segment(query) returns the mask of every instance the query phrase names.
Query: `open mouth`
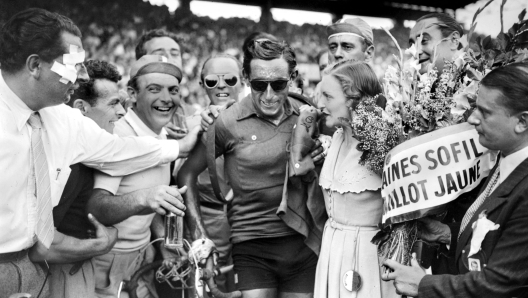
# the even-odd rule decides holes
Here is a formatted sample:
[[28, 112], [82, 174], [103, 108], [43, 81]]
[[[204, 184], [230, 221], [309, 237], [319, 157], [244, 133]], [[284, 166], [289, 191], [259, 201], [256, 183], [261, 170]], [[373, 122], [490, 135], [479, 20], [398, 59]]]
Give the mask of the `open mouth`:
[[231, 95], [228, 93], [219, 93], [215, 95], [217, 96], [215, 97], [222, 98], [227, 98]]
[[160, 112], [168, 112], [174, 107], [152, 107], [156, 110]]
[[263, 105], [265, 107], [272, 108], [270, 107], [275, 107], [277, 106], [279, 102], [278, 101], [274, 102], [265, 102], [261, 100], [260, 103], [261, 101], [261, 105]]

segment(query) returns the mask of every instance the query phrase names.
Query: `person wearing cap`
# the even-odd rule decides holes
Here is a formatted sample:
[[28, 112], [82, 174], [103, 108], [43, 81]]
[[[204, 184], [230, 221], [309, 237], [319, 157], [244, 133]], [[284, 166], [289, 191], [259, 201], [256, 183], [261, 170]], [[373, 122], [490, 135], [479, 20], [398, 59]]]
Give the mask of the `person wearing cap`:
[[[122, 138], [109, 133], [79, 111], [64, 104], [68, 102], [80, 83], [90, 80], [84, 64], [85, 53], [82, 46], [80, 30], [68, 17], [33, 7], [13, 15], [0, 30], [0, 167], [5, 172], [0, 178], [2, 201], [0, 205], [0, 297], [8, 297], [15, 293], [25, 293], [42, 298], [49, 297], [48, 263], [64, 261], [66, 254], [54, 254], [57, 247], [73, 247], [77, 243], [74, 238], [57, 231], [53, 222], [53, 207], [57, 205], [71, 173], [70, 165], [80, 163], [112, 175], [126, 175], [165, 163], [187, 155], [196, 142], [198, 131], [179, 141], [171, 140], [158, 140], [152, 137], [136, 138]], [[105, 236], [103, 246], [111, 246], [113, 239]], [[174, 209], [183, 208], [179, 200], [175, 200]]]
[[[317, 61], [320, 67], [321, 80], [325, 74], [324, 69], [330, 64], [346, 60], [352, 60], [370, 62], [373, 56], [375, 49], [373, 43], [373, 33], [371, 28], [366, 22], [359, 18], [339, 19], [336, 23], [327, 27], [328, 45], [326, 64], [323, 63], [324, 68], [321, 67], [321, 59], [324, 63], [324, 54], [320, 54]], [[324, 107], [324, 100], [321, 95], [320, 89], [322, 89], [319, 82], [314, 90], [314, 101], [320, 108]], [[328, 131], [333, 131], [330, 127]]]
[[[184, 208], [179, 194], [185, 192], [185, 187], [178, 189], [170, 186], [170, 166], [166, 164], [122, 177], [112, 177], [99, 172], [94, 175], [94, 189], [86, 210], [97, 217], [102, 224], [115, 226], [118, 231], [118, 241], [109, 253], [94, 257], [96, 297], [117, 297], [121, 282], [128, 279], [143, 264], [152, 262], [155, 252], [154, 248], [148, 245], [151, 235], [151, 227], [156, 238], [163, 237], [164, 229], [162, 216], [170, 211], [182, 217]], [[167, 61], [166, 57], [155, 55], [145, 55], [133, 64], [128, 89], [129, 95], [134, 98], [136, 103], [123, 118], [116, 122], [114, 133], [120, 136], [130, 136], [134, 137], [151, 136], [161, 140], [167, 138], [164, 126], [170, 121], [177, 107], [179, 86], [182, 76], [180, 69]], [[137, 291], [138, 297], [157, 297], [152, 275], [142, 275]], [[164, 258], [169, 258], [173, 255], [160, 246]], [[181, 203], [181, 210], [170, 207]]]
[[372, 29], [365, 21], [359, 18], [349, 18], [347, 19], [342, 19], [327, 27], [328, 44], [329, 52], [329, 62], [332, 63], [344, 60], [353, 60], [370, 62], [374, 53], [374, 41]]

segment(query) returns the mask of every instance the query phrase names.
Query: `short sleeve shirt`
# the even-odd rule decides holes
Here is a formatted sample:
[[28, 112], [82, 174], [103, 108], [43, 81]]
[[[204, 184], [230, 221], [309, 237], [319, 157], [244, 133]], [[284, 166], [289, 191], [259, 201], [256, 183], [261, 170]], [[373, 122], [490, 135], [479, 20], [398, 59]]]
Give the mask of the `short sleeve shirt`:
[[299, 114], [298, 111], [299, 103], [288, 100], [285, 103], [285, 115], [278, 125], [266, 120], [259, 116], [250, 95], [245, 98], [220, 114], [215, 124], [216, 144], [216, 152], [224, 155], [226, 177], [232, 187], [234, 195], [228, 214], [229, 219], [232, 229], [232, 242], [236, 243], [258, 238], [281, 237], [297, 233], [287, 226], [277, 215], [277, 211], [282, 199], [288, 155], [286, 150]]
[[[98, 172], [95, 175], [94, 188], [104, 189], [115, 195], [123, 195], [137, 190], [144, 189], [160, 185], [169, 185], [170, 181], [170, 164], [164, 164], [129, 175], [121, 177], [114, 177]], [[114, 226], [118, 229], [118, 240], [111, 252], [124, 253], [131, 252], [143, 248], [150, 240], [150, 226], [155, 213], [145, 215], [140, 215], [132, 216]], [[114, 133], [122, 137], [127, 136], [152, 136], [161, 139], [166, 139], [165, 129], [158, 135], [145, 125], [131, 108], [124, 117], [116, 122]]]

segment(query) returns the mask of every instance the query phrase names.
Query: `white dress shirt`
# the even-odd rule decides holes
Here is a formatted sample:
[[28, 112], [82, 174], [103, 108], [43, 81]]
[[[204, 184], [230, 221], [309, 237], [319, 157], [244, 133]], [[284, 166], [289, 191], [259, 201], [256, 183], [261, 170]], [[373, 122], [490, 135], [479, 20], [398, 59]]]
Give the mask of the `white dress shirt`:
[[507, 156], [501, 158], [499, 168], [500, 166], [500, 173], [499, 180], [497, 186], [503, 183], [514, 170], [518, 166], [525, 160], [528, 158], [528, 146]]
[[[70, 173], [69, 165], [81, 162], [88, 166], [112, 175], [125, 175], [143, 170], [176, 159], [179, 154], [179, 143], [174, 140], [157, 140], [151, 137], [120, 138], [103, 130], [92, 120], [82, 115], [79, 110], [63, 105], [45, 108], [39, 111], [43, 125], [42, 139], [48, 163], [53, 207], [57, 205]], [[34, 183], [30, 176], [30, 163], [31, 129], [27, 121], [33, 111], [7, 86], [0, 72], [0, 168], [2, 172], [0, 177], [0, 253], [14, 252], [31, 247], [35, 242], [36, 208], [36, 195], [30, 191], [29, 183]]]

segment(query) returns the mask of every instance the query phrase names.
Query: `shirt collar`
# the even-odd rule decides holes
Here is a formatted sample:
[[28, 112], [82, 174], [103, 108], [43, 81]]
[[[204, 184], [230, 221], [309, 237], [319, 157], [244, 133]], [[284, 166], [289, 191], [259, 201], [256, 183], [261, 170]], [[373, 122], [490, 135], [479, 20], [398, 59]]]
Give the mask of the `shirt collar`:
[[136, 133], [139, 136], [149, 136], [154, 137], [160, 139], [166, 139], [167, 132], [166, 131], [163, 127], [159, 135], [154, 132], [140, 119], [132, 108], [129, 108], [124, 118]]
[[[249, 95], [242, 99], [240, 102], [237, 120], [241, 120], [257, 114], [257, 112], [250, 94]], [[288, 98], [285, 102], [285, 116], [289, 116], [293, 114], [299, 115], [299, 114], [298, 110], [293, 107], [290, 101], [289, 96]]]
[[9, 87], [6, 83], [0, 70], [0, 101], [3, 101], [8, 107], [12, 113], [13, 118], [14, 117], [18, 131], [21, 131], [23, 127], [25, 127], [30, 116], [34, 111], [29, 108]]
[[499, 183], [503, 183], [506, 179], [515, 169], [518, 166], [526, 159], [528, 158], [528, 146], [524, 148], [505, 157], [501, 158], [500, 165], [499, 164], [500, 170]]

